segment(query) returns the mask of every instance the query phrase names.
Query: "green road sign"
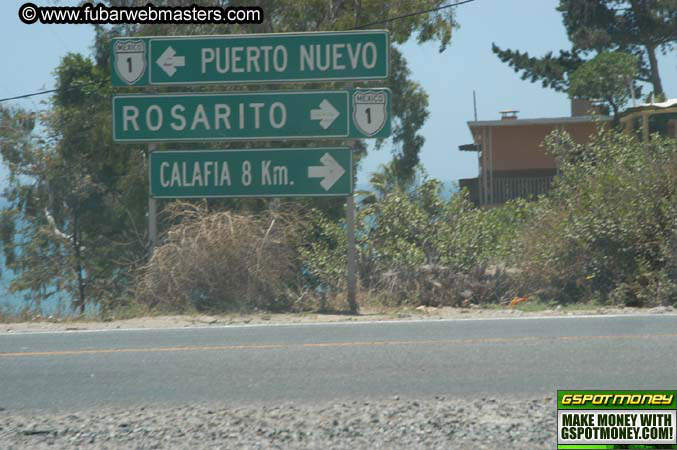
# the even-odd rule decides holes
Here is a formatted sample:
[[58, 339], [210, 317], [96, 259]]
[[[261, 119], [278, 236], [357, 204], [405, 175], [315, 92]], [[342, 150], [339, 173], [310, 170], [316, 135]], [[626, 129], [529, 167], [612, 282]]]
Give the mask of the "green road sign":
[[112, 82], [114, 86], [171, 85], [196, 84], [309, 82], [314, 81], [386, 79], [389, 74], [389, 40], [387, 31], [364, 31], [204, 36], [124, 38], [114, 38], [111, 46]]
[[156, 198], [219, 197], [333, 196], [344, 196], [352, 194], [352, 152], [346, 148], [296, 148], [292, 149], [230, 150], [157, 151], [150, 154], [150, 195]]
[[391, 131], [390, 118], [390, 91], [386, 89], [356, 89], [340, 91], [203, 93], [199, 94], [134, 95], [117, 96], [113, 97], [113, 139], [117, 142], [202, 141], [298, 139], [313, 138], [377, 138], [389, 136]]

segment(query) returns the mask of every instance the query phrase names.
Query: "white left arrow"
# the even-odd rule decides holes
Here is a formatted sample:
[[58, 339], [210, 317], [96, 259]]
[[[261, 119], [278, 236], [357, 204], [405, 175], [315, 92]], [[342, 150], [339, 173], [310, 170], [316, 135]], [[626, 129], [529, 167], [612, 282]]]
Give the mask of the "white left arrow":
[[156, 62], [163, 70], [168, 76], [172, 77], [176, 72], [176, 68], [185, 66], [185, 56], [176, 56], [175, 50], [170, 46], [166, 48], [166, 49], [157, 60]]
[[323, 178], [320, 184], [327, 192], [345, 172], [345, 170], [329, 153], [325, 153], [320, 159], [323, 165], [321, 166], [310, 166], [308, 169], [308, 178]]
[[340, 114], [336, 109], [327, 99], [323, 99], [319, 106], [319, 109], [312, 109], [310, 113], [310, 120], [319, 120], [319, 124], [323, 129], [327, 129], [335, 120]]

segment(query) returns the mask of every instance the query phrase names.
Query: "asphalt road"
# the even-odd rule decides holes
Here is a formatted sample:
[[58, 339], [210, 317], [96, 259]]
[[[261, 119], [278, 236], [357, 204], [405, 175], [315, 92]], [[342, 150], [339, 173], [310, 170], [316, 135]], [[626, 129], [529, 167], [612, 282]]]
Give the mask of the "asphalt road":
[[338, 399], [360, 399], [399, 395], [403, 397], [460, 396], [510, 396], [554, 395], [557, 389], [591, 388], [628, 389], [677, 389], [677, 315], [450, 320], [395, 322], [244, 326], [159, 330], [129, 330], [16, 334], [0, 334], [0, 408], [18, 410], [77, 408], [104, 405], [118, 406], [218, 402], [316, 401]]

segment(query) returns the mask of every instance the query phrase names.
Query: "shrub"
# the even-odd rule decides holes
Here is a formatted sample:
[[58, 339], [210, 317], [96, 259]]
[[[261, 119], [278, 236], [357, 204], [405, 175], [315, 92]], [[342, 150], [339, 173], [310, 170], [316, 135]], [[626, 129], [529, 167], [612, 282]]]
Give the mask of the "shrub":
[[[528, 208], [526, 202], [513, 202], [502, 207], [488, 210], [476, 209], [469, 200], [465, 192], [457, 192], [446, 202], [440, 197], [440, 181], [424, 179], [419, 185], [406, 191], [396, 188], [359, 209], [357, 223], [358, 269], [361, 288], [384, 305], [458, 305], [472, 301], [477, 302], [497, 301], [509, 296], [508, 278], [499, 270], [487, 271], [489, 266], [499, 261], [497, 256], [508, 252], [509, 244], [513, 241], [517, 227], [526, 220]], [[307, 236], [308, 245], [302, 253], [305, 266], [320, 293], [339, 292], [344, 288], [346, 243], [344, 224], [331, 222], [316, 213], [311, 235]]]
[[[553, 133], [545, 143], [558, 160], [561, 172], [550, 194], [533, 202], [519, 200], [486, 210], [474, 207], [464, 192], [455, 193], [446, 201], [440, 197], [440, 182], [423, 178], [414, 185], [379, 191], [357, 210], [356, 231], [359, 283], [362, 291], [383, 305], [463, 305], [469, 303], [506, 303], [516, 296], [563, 302], [594, 300], [617, 305], [677, 304], [677, 146], [673, 140], [656, 136], [648, 143], [612, 130], [601, 130], [587, 146], [576, 145], [566, 133]], [[332, 220], [316, 209], [305, 215], [269, 213], [259, 215], [208, 212], [204, 207], [175, 202], [169, 209], [170, 228], [148, 265], [140, 271], [137, 284], [138, 299], [152, 308], [176, 311], [257, 308], [276, 310], [315, 307], [314, 299], [320, 297], [319, 309], [326, 309], [328, 299], [339, 297], [345, 292], [346, 249], [345, 222]]]
[[329, 219], [319, 210], [313, 209], [307, 217], [308, 222], [304, 232], [303, 244], [299, 248], [300, 257], [302, 262], [302, 271], [305, 285], [322, 300], [321, 306], [326, 306], [326, 300], [328, 296], [344, 290], [346, 285], [346, 253], [347, 249], [345, 228], [343, 221], [336, 222]]
[[650, 142], [641, 142], [632, 136], [607, 130], [599, 132], [588, 146], [576, 145], [566, 133], [554, 133], [547, 140], [548, 149], [559, 159], [561, 170], [550, 199], [542, 200], [534, 209], [534, 218], [521, 234], [515, 253], [522, 270], [521, 288], [533, 294], [564, 302], [595, 298], [605, 302], [629, 305], [646, 305], [658, 303], [675, 303], [675, 249], [677, 245], [677, 147], [675, 140], [654, 136]]
[[297, 221], [291, 220], [292, 215], [269, 213], [259, 216], [226, 212], [208, 212], [205, 206], [175, 202], [166, 211], [171, 222], [175, 223], [167, 232], [147, 265], [139, 271], [135, 297], [142, 303], [156, 310], [177, 312], [194, 311], [221, 311], [260, 308], [270, 310], [277, 310], [294, 308], [298, 299], [298, 257], [296, 250], [299, 234]]

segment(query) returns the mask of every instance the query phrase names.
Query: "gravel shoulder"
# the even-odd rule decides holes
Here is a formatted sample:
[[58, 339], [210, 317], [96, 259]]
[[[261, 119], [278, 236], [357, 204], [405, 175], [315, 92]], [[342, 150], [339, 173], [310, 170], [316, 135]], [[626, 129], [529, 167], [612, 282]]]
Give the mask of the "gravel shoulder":
[[131, 409], [101, 409], [54, 413], [15, 414], [0, 408], [0, 447], [10, 449], [214, 449], [218, 448], [295, 449], [498, 449], [547, 449], [556, 447], [556, 411], [554, 397], [526, 398], [462, 398], [404, 399], [394, 398], [345, 402], [340, 401], [309, 405], [293, 403], [240, 406], [223, 404], [164, 407], [138, 407]]
[[36, 317], [32, 321], [0, 323], [0, 334], [30, 332], [132, 329], [151, 329], [259, 324], [277, 324], [355, 322], [366, 321], [468, 319], [494, 318], [537, 317], [557, 317], [583, 315], [619, 315], [658, 314], [677, 314], [677, 310], [669, 306], [661, 306], [653, 308], [612, 308], [608, 307], [589, 309], [552, 309], [529, 311], [513, 308], [480, 308], [422, 307], [407, 309], [378, 310], [363, 308], [359, 315], [307, 313], [295, 314], [278, 314], [262, 313], [215, 315], [183, 315], [151, 316], [122, 320], [98, 321], [83, 319], [56, 319], [48, 317]]
[[[180, 405], [154, 405], [47, 411], [4, 410], [0, 396], [0, 449], [212, 449], [216, 448], [297, 449], [509, 449], [556, 449], [556, 409], [554, 394], [546, 397], [503, 397], [367, 398], [362, 401], [340, 400], [311, 403], [223, 403]], [[373, 311], [364, 310], [360, 316], [306, 314], [263, 314], [208, 316], [204, 315], [151, 317], [105, 322], [74, 321], [66, 322], [36, 320], [31, 322], [0, 324], [0, 334], [49, 331], [104, 329], [204, 327], [246, 324], [272, 324], [391, 320], [426, 320], [564, 316], [571, 315], [676, 314], [670, 306], [651, 309], [619, 308], [525, 311], [517, 309], [441, 308], [422, 308], [413, 310]]]

